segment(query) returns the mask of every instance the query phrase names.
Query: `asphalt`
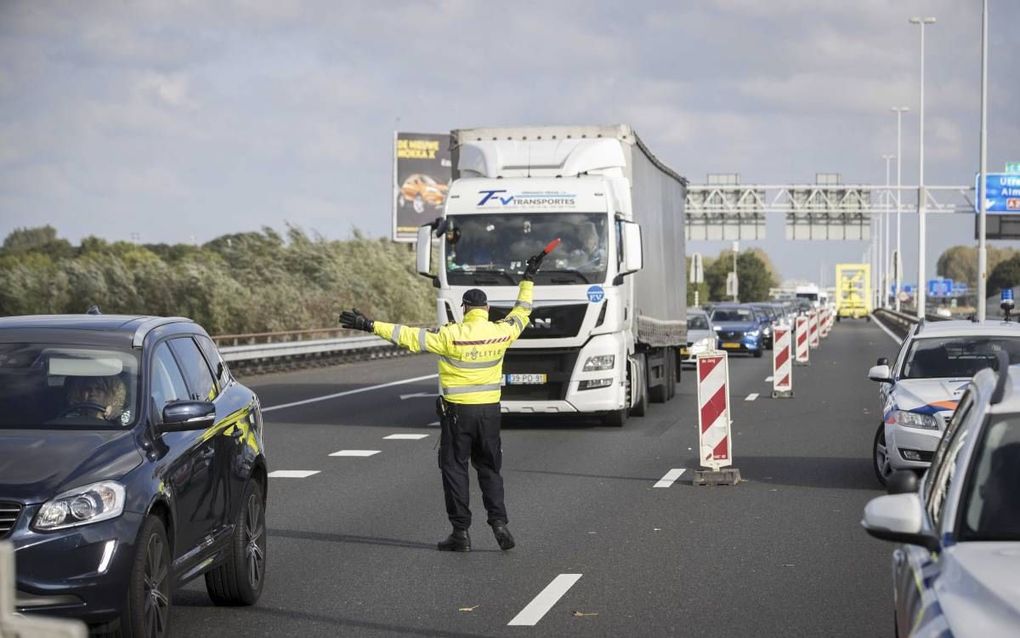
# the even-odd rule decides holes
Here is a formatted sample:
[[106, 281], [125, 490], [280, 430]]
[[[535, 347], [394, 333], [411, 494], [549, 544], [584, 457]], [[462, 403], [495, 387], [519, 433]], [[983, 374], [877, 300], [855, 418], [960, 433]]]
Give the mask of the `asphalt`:
[[[615, 430], [585, 419], [535, 419], [504, 424], [504, 469], [510, 525], [519, 546], [501, 553], [490, 532], [475, 488], [471, 554], [438, 553], [434, 544], [448, 533], [435, 448], [438, 435], [433, 407], [435, 359], [424, 355], [248, 378], [267, 409], [267, 448], [272, 470], [319, 471], [307, 478], [270, 478], [268, 582], [257, 607], [220, 609], [211, 604], [200, 579], [174, 595], [173, 632], [182, 636], [891, 636], [890, 546], [869, 538], [858, 525], [865, 502], [881, 493], [871, 468], [870, 447], [878, 412], [877, 389], [864, 376], [878, 356], [895, 356], [896, 343], [871, 323], [842, 322], [812, 355], [811, 366], [794, 368], [794, 399], [770, 399], [771, 360], [734, 357], [730, 363], [734, 463], [746, 480], [735, 487], [696, 487], [689, 482], [697, 463], [696, 389], [693, 371], [685, 370], [676, 398]], [[582, 575], [532, 627], [507, 625], [560, 574]], [[687, 471], [667, 489], [652, 486], [674, 467]], [[378, 450], [369, 457], [329, 457], [338, 450]], [[383, 440], [395, 433], [427, 434], [421, 440]], [[277, 409], [272, 407], [339, 393], [343, 396]]]

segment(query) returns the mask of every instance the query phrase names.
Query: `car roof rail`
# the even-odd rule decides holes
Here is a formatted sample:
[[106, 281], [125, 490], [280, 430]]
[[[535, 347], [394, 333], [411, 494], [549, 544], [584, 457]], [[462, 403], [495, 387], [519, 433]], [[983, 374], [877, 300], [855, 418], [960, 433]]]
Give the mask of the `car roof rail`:
[[998, 365], [996, 385], [989, 402], [994, 405], [999, 403], [1003, 400], [1009, 374], [1009, 355], [1005, 352], [1001, 351], [997, 353]]
[[162, 326], [173, 323], [186, 322], [192, 322], [191, 318], [181, 317], [152, 317], [143, 321], [136, 329], [132, 341], [132, 347], [136, 348], [140, 348], [143, 344], [146, 337], [151, 331]]

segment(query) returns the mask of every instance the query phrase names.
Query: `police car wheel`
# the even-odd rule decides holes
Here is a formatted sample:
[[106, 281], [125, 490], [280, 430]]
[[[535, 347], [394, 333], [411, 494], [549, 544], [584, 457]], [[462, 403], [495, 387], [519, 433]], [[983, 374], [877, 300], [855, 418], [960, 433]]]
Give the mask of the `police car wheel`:
[[889, 462], [888, 452], [885, 435], [884, 423], [880, 423], [874, 439], [873, 452], [873, 466], [879, 482], [883, 486], [887, 485], [887, 481], [893, 470]]

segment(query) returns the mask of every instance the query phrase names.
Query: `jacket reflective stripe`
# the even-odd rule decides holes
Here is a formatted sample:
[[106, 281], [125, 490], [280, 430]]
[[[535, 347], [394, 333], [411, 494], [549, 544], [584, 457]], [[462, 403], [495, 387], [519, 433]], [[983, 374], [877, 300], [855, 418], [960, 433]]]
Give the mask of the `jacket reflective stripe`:
[[512, 338], [509, 336], [503, 336], [505, 337], [483, 340], [462, 341], [454, 340], [452, 343], [457, 346], [482, 345], [487, 345], [507, 342]]
[[419, 329], [418, 336], [418, 340], [421, 352], [426, 352], [427, 350], [426, 336], [427, 332], [426, 329], [422, 328], [423, 329]]
[[399, 324], [395, 324], [393, 330], [392, 335], [390, 340], [395, 344], [399, 343], [399, 339], [403, 326]]
[[477, 362], [457, 360], [444, 356], [440, 359], [447, 364], [460, 369], [481, 369], [494, 367], [502, 364], [503, 357], [497, 360], [491, 361], [483, 361]]
[[532, 303], [517, 300], [514, 307], [524, 309], [529, 311], [533, 309]]
[[501, 384], [492, 384], [488, 385], [463, 386], [448, 388], [443, 387], [442, 392], [445, 395], [454, 395], [470, 393], [499, 391], [501, 388]]

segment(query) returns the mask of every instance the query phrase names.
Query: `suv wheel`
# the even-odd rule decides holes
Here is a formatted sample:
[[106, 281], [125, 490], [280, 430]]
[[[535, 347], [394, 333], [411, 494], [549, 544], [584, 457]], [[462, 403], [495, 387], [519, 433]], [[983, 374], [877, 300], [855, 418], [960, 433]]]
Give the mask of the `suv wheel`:
[[893, 469], [889, 460], [889, 453], [886, 445], [886, 441], [884, 423], [880, 423], [875, 436], [873, 450], [873, 463], [876, 475], [880, 483], [884, 486], [887, 484], [888, 477], [893, 473]]
[[264, 585], [266, 562], [266, 545], [265, 502], [261, 485], [253, 478], [246, 487], [234, 529], [227, 560], [221, 565], [207, 573], [205, 577], [208, 594], [215, 604], [226, 606], [253, 605], [259, 598]]
[[121, 620], [120, 635], [150, 638], [160, 638], [168, 635], [169, 629], [171, 598], [169, 573], [171, 561], [170, 546], [163, 521], [156, 516], [146, 518], [139, 536], [136, 552], [130, 575], [127, 605]]

